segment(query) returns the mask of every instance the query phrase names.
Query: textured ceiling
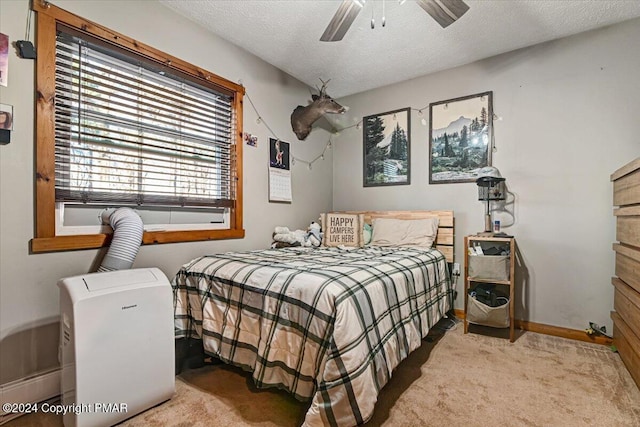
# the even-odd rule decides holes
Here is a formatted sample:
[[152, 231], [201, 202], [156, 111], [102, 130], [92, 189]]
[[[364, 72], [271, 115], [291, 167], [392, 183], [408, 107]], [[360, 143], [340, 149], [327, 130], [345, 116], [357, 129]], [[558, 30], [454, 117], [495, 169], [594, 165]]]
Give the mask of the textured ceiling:
[[[523, 47], [619, 22], [640, 16], [640, 0], [465, 0], [471, 10], [446, 29], [442, 28], [412, 0], [401, 5], [395, 0], [384, 1], [386, 26], [381, 26], [383, 0], [369, 0], [341, 42], [319, 42], [320, 37], [342, 0], [158, 0], [163, 4], [225, 39], [241, 47], [311, 86], [320, 85], [319, 79], [331, 80], [327, 91], [334, 97], [341, 97], [461, 65]], [[375, 29], [371, 29], [372, 15], [376, 22]]]

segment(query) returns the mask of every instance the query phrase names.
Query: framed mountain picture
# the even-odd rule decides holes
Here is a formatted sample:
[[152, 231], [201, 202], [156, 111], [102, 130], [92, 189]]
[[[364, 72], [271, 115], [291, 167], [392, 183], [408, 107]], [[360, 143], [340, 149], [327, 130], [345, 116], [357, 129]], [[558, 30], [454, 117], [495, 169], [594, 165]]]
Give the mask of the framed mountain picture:
[[397, 185], [405, 185], [410, 184], [410, 107], [397, 110], [369, 116], [363, 118], [363, 187]]
[[448, 183], [475, 182], [479, 168], [491, 166], [491, 157], [493, 141], [493, 126], [492, 91], [472, 95], [429, 104], [429, 184]]

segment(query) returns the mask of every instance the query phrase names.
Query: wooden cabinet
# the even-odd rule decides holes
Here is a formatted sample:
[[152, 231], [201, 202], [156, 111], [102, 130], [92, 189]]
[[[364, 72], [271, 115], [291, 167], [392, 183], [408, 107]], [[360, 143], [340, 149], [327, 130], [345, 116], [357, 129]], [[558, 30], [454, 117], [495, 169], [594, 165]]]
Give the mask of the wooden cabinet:
[[[472, 235], [465, 237], [464, 300], [464, 334], [469, 332], [469, 323], [495, 327], [509, 327], [509, 338], [512, 343], [515, 338], [515, 317], [514, 294], [515, 284], [514, 277], [516, 245], [514, 237], [509, 237]], [[509, 297], [508, 305], [496, 308], [488, 308], [477, 301], [472, 301], [469, 292], [475, 290], [479, 285], [483, 288], [482, 284], [497, 285], [494, 287], [506, 289], [505, 293]], [[478, 246], [482, 247], [484, 255], [476, 255], [474, 249]], [[478, 315], [476, 310], [479, 306], [482, 312], [490, 311], [487, 316]], [[494, 251], [490, 251], [491, 248], [500, 248], [505, 249], [504, 253]]]
[[616, 218], [616, 237], [617, 243], [612, 244], [615, 252], [615, 276], [611, 279], [614, 287], [614, 310], [611, 314], [614, 326], [613, 334], [614, 342], [622, 359], [635, 381], [640, 388], [640, 157], [614, 172], [610, 177], [613, 184], [613, 196], [614, 214]]

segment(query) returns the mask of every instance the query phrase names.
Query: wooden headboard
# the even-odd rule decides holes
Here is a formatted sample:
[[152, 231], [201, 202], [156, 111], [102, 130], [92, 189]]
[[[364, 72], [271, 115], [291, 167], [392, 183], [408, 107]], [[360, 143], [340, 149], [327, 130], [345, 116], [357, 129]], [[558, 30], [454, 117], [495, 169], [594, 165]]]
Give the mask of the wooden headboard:
[[365, 223], [372, 224], [373, 219], [378, 218], [413, 219], [423, 219], [433, 217], [439, 217], [439, 226], [436, 241], [436, 248], [444, 254], [448, 263], [454, 263], [454, 215], [453, 211], [412, 210], [413, 211], [344, 211], [344, 213], [355, 214], [363, 214]]

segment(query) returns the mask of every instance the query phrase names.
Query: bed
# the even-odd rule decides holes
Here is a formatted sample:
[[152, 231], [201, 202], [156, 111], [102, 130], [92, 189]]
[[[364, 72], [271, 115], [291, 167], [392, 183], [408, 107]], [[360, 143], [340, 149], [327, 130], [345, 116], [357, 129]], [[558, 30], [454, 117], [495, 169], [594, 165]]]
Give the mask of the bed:
[[174, 292], [176, 339], [201, 342], [206, 354], [251, 372], [255, 385], [260, 388], [274, 387], [286, 390], [300, 401], [311, 401], [303, 426], [331, 425], [350, 426], [366, 422], [372, 415], [379, 391], [387, 383], [398, 364], [417, 348], [432, 327], [453, 308], [453, 294], [447, 264], [453, 262], [453, 211], [386, 211], [382, 212], [358, 212], [368, 224], [377, 218], [416, 219], [438, 217], [437, 238], [433, 249], [394, 246], [295, 248], [270, 249], [201, 256], [184, 265], [172, 281]]

